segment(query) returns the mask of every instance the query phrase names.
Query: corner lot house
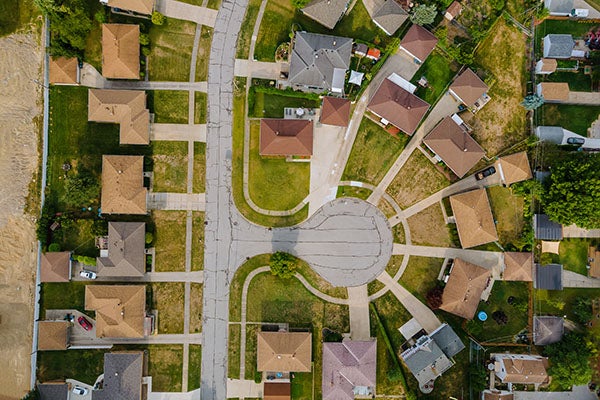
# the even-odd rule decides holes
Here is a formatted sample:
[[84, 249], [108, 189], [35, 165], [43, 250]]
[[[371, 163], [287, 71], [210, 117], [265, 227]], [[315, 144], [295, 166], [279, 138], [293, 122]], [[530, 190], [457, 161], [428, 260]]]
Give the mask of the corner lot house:
[[466, 68], [454, 81], [449, 88], [449, 93], [468, 108], [475, 112], [482, 108], [491, 98], [487, 95], [488, 87], [470, 68]]
[[468, 248], [491, 242], [498, 240], [496, 229], [489, 202], [486, 189], [482, 188], [459, 194], [450, 196], [450, 202], [456, 223], [460, 241], [463, 248]]
[[40, 282], [69, 282], [71, 274], [71, 267], [70, 252], [64, 251], [66, 252], [50, 252], [42, 253], [40, 265]]
[[472, 319], [476, 311], [483, 292], [488, 286], [491, 280], [491, 271], [484, 268], [459, 259], [455, 259], [448, 281], [443, 292], [441, 309], [458, 316], [467, 319]]
[[341, 342], [323, 342], [322, 394], [324, 400], [351, 400], [355, 398], [375, 397], [377, 349], [377, 340], [367, 341], [354, 341], [346, 339]]
[[305, 32], [296, 32], [294, 40], [290, 63], [290, 69], [288, 79], [289, 84], [295, 89], [312, 92], [329, 92], [343, 95], [346, 71], [349, 70], [353, 39]]
[[547, 34], [543, 39], [543, 57], [546, 58], [563, 59], [567, 59], [571, 57], [573, 50], [575, 46], [575, 42], [571, 34]]
[[548, 381], [548, 375], [546, 369], [548, 365], [548, 359], [544, 357], [534, 355], [518, 354], [491, 354], [491, 358], [494, 362], [495, 372], [496, 377], [503, 383], [509, 383], [509, 391], [513, 384], [533, 384], [537, 386]]
[[101, 209], [103, 214], [147, 214], [146, 201], [147, 190], [143, 185], [143, 156], [104, 155], [102, 165]]
[[260, 139], [259, 154], [262, 156], [301, 156], [310, 157], [313, 152], [313, 122], [308, 120], [284, 119], [261, 119], [260, 130]]
[[49, 62], [49, 82], [52, 84], [63, 84], [78, 85], [80, 78], [80, 71], [77, 58], [54, 57], [50, 57]]
[[302, 372], [310, 372], [312, 360], [312, 334], [307, 332], [259, 332], [257, 336], [257, 370], [261, 371], [277, 373]]
[[420, 64], [424, 63], [427, 58], [437, 44], [438, 40], [431, 32], [419, 25], [414, 24], [411, 27], [402, 39], [399, 49], [403, 51], [412, 58], [415, 63]]
[[92, 391], [92, 400], [139, 400], [146, 397], [142, 395], [142, 380], [144, 365], [144, 353], [140, 351], [134, 351], [130, 352], [113, 352], [104, 354], [104, 381], [101, 389]]
[[140, 32], [139, 25], [127, 24], [102, 24], [102, 74], [105, 78], [120, 79], [139, 79], [140, 63], [140, 51], [139, 36]]
[[125, 10], [134, 12], [140, 14], [147, 15], [151, 15], [154, 9], [154, 0], [100, 0], [101, 3], [106, 5], [114, 9]]
[[145, 224], [141, 222], [114, 222], [110, 221], [108, 227], [108, 254], [97, 258], [97, 276], [124, 277], [140, 277], [144, 275], [145, 271]]
[[337, 23], [343, 16], [350, 2], [349, 0], [313, 0], [306, 5], [301, 11], [307, 16], [324, 26], [330, 29], [333, 29]]
[[140, 338], [145, 336], [145, 332], [144, 327], [146, 315], [145, 311], [146, 301], [146, 287], [143, 285], [87, 285], [85, 288], [85, 310], [94, 310], [96, 314], [95, 321], [96, 336], [100, 338]]
[[363, 0], [363, 3], [367, 11], [374, 23], [388, 35], [393, 35], [408, 18], [408, 13], [403, 8], [397, 0]]

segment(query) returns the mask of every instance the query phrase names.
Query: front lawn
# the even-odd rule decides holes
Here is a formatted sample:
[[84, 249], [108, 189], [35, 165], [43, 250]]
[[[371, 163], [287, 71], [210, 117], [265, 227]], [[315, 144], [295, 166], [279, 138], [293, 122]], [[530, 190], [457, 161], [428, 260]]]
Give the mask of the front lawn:
[[288, 96], [283, 91], [279, 94], [266, 93], [254, 90], [252, 87], [249, 93], [249, 109], [248, 111], [249, 117], [260, 118], [284, 118], [284, 107], [293, 108], [316, 108], [320, 107], [320, 102], [321, 101], [298, 97]]
[[184, 283], [180, 282], [153, 282], [148, 284], [152, 292], [152, 300], [151, 304], [152, 309], [158, 310], [158, 334], [179, 334], [183, 333], [184, 320], [183, 316], [184, 312]]
[[198, 333], [202, 331], [202, 323], [203, 293], [203, 285], [199, 283], [192, 282], [190, 290], [190, 324], [189, 328], [191, 333]]
[[445, 247], [453, 247], [453, 243], [449, 228], [444, 219], [439, 203], [435, 203], [422, 211], [408, 218], [407, 222], [409, 226], [411, 234], [412, 244], [419, 245]]
[[185, 246], [186, 224], [186, 211], [167, 211], [157, 210], [152, 212], [152, 216], [155, 224], [155, 269], [157, 272], [178, 271], [182, 272], [185, 271]]
[[429, 291], [434, 288], [440, 283], [437, 278], [441, 267], [443, 263], [443, 259], [425, 257], [411, 256], [407, 265], [407, 267], [400, 279], [400, 283], [410, 292], [414, 295], [422, 302], [426, 304], [426, 296]]
[[188, 392], [200, 388], [201, 370], [201, 363], [202, 349], [201, 345], [193, 344], [189, 344], [188, 379]]
[[177, 81], [184, 82], [189, 80], [191, 59], [195, 34], [196, 24], [192, 22], [180, 20], [172, 18], [168, 18], [164, 25], [152, 25], [149, 35], [150, 39], [151, 52], [147, 59], [148, 65], [149, 79], [155, 81]]
[[147, 102], [150, 112], [154, 113], [154, 123], [171, 123], [188, 124], [188, 91], [162, 90], [155, 90], [153, 91], [146, 91], [147, 95]]
[[[429, 56], [425, 62], [414, 75], [411, 82], [417, 86], [416, 95], [430, 104], [434, 104], [440, 96], [444, 93], [450, 82], [458, 70], [458, 67], [454, 61], [445, 57], [439, 50], [434, 50]], [[428, 86], [425, 88], [416, 83], [424, 76], [428, 82]]]
[[[183, 345], [175, 344], [159, 345], [136, 346], [143, 350], [144, 346], [148, 351], [148, 373], [152, 378], [152, 385], [153, 391], [160, 392], [181, 392], [182, 388], [183, 360]], [[127, 349], [131, 349], [133, 346], [127, 346]]]
[[586, 268], [588, 256], [588, 249], [590, 245], [590, 240], [581, 238], [566, 238], [561, 241], [559, 247], [559, 263], [563, 265], [564, 269], [568, 270], [587, 276], [588, 273]]
[[525, 222], [523, 215], [524, 200], [522, 196], [513, 195], [511, 189], [498, 186], [488, 188], [488, 193], [493, 216], [496, 223], [496, 228], [500, 242], [503, 246], [521, 239], [522, 230]]
[[249, 0], [244, 19], [238, 37], [236, 49], [236, 58], [241, 59], [247, 59], [249, 56], [249, 51], [253, 31], [256, 21], [262, 0]]
[[359, 181], [377, 185], [400, 154], [408, 141], [408, 137], [404, 135], [400, 135], [395, 137], [388, 133], [380, 126], [368, 118], [364, 117], [358, 130], [356, 138], [341, 180], [348, 180]]
[[[573, 105], [555, 104], [545, 104], [535, 111], [535, 121], [536, 125], [554, 126], [560, 126], [566, 129], [586, 137], [588, 136], [588, 128], [590, 128], [592, 123], [600, 118], [600, 106]], [[572, 116], [578, 116], [575, 118]]]
[[202, 26], [200, 40], [199, 40], [197, 56], [196, 62], [195, 81], [206, 81], [208, 74], [208, 69], [210, 53], [213, 35], [213, 28], [206, 26]]
[[191, 270], [194, 271], [203, 270], [204, 254], [204, 220], [204, 212], [196, 211], [192, 211], [192, 261]]
[[338, 186], [336, 198], [345, 197], [352, 197], [359, 198], [365, 200], [369, 197], [372, 192], [370, 189], [360, 187], [350, 186]]
[[204, 193], [205, 191], [206, 162], [206, 144], [202, 142], [194, 142], [194, 155], [193, 178], [193, 185], [192, 191], [195, 193]]
[[188, 143], [175, 141], [152, 141], [153, 153], [153, 192], [165, 192], [186, 193], [187, 187]]

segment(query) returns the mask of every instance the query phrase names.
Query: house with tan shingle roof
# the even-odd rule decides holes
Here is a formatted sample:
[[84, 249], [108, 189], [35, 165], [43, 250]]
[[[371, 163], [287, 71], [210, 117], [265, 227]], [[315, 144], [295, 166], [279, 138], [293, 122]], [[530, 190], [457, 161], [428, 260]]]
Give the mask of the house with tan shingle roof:
[[522, 281], [533, 282], [533, 270], [534, 266], [532, 253], [528, 252], [504, 252], [504, 265], [503, 280], [508, 281]]
[[150, 116], [149, 110], [146, 107], [146, 95], [145, 91], [128, 90], [115, 90], [89, 89], [88, 94], [88, 121], [107, 123], [117, 123], [120, 127], [120, 144], [126, 144], [145, 145], [149, 144]]
[[559, 103], [568, 100], [570, 91], [569, 86], [567, 82], [540, 82], [536, 87], [536, 94], [543, 97], [545, 102], [554, 103]]
[[473, 112], [475, 112], [482, 108], [490, 99], [488, 93], [487, 95], [488, 87], [470, 68], [467, 68], [456, 78], [449, 88], [449, 93]]
[[505, 186], [509, 186], [513, 183], [524, 181], [532, 178], [532, 173], [527, 154], [524, 150], [523, 152], [515, 153], [504, 157], [500, 157], [496, 163], [497, 169], [500, 175], [502, 182]]
[[323, 99], [320, 117], [320, 122], [323, 124], [347, 127], [349, 122], [350, 112], [350, 101], [347, 99], [325, 96]]
[[461, 259], [455, 259], [450, 274], [448, 281], [444, 289], [440, 309], [469, 320], [474, 316], [483, 292], [493, 280], [491, 280], [491, 271], [479, 266], [465, 261]]
[[40, 282], [69, 282], [71, 275], [71, 267], [70, 252], [66, 251], [62, 252], [50, 252], [42, 253], [40, 265]]
[[258, 332], [257, 339], [257, 370], [268, 372], [310, 372], [312, 360], [312, 334], [307, 332]]
[[537, 386], [547, 382], [549, 378], [546, 369], [548, 366], [548, 359], [537, 355], [517, 354], [503, 354], [491, 354], [492, 361], [494, 361], [495, 375], [502, 383], [515, 384], [533, 384]]
[[104, 155], [102, 165], [101, 209], [103, 214], [146, 214], [147, 210], [146, 203], [147, 191], [143, 184], [143, 156]]
[[42, 351], [53, 350], [66, 350], [68, 347], [69, 339], [70, 321], [59, 320], [57, 321], [38, 321], [38, 340], [37, 349]]
[[413, 24], [401, 41], [399, 49], [403, 51], [413, 59], [416, 64], [423, 64], [435, 47], [438, 41], [437, 37], [420, 25]]
[[496, 229], [486, 189], [482, 188], [459, 194], [450, 196], [450, 202], [456, 223], [460, 242], [463, 248], [468, 248], [491, 242], [498, 240]]
[[70, 58], [62, 57], [50, 57], [48, 66], [49, 68], [49, 80], [50, 84], [58, 84], [75, 85], [79, 84], [80, 76], [80, 72], [78, 60], [74, 57]]
[[142, 222], [116, 222], [110, 221], [108, 225], [108, 245], [107, 256], [97, 258], [97, 276], [124, 277], [142, 277], [146, 271], [145, 240], [145, 224]]
[[260, 135], [259, 154], [262, 156], [303, 156], [308, 157], [312, 155], [313, 151], [313, 121], [302, 119], [261, 119], [260, 126]]
[[125, 10], [144, 15], [151, 15], [154, 9], [154, 0], [100, 0], [100, 3], [104, 4], [113, 9], [119, 9], [119, 11]]
[[547, 75], [552, 73], [556, 71], [557, 67], [557, 59], [543, 58], [536, 63], [536, 74]]
[[118, 79], [140, 79], [140, 45], [139, 40], [140, 30], [139, 25], [127, 24], [102, 24], [102, 74], [105, 78]]
[[146, 289], [145, 285], [87, 285], [85, 288], [85, 309], [95, 311], [96, 315], [96, 335], [101, 338], [105, 337], [112, 338], [127, 338], [144, 337], [144, 325], [146, 314]]

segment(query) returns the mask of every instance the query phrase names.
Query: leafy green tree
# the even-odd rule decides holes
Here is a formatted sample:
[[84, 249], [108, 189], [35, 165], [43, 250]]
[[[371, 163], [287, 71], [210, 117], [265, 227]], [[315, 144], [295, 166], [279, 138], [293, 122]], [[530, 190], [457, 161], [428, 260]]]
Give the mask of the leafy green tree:
[[145, 244], [148, 245], [152, 244], [154, 237], [152, 232], [146, 232], [145, 235]]
[[42, 247], [45, 247], [47, 245], [49, 237], [49, 228], [53, 222], [55, 215], [56, 211], [53, 205], [48, 201], [46, 201], [42, 209], [41, 215], [37, 222], [36, 233], [37, 240], [41, 243]]
[[544, 104], [544, 100], [543, 96], [535, 94], [532, 94], [525, 97], [521, 104], [525, 109], [530, 110], [534, 110]]
[[490, 0], [490, 3], [493, 9], [497, 11], [501, 11], [504, 8], [505, 4], [505, 0]]
[[577, 297], [574, 301], [572, 310], [575, 317], [577, 321], [583, 324], [587, 323], [591, 320], [593, 315], [592, 306], [592, 302], [590, 298], [584, 297]]
[[270, 265], [271, 273], [276, 276], [287, 279], [294, 276], [297, 266], [297, 262], [295, 258], [291, 255], [287, 253], [283, 252], [276, 252], [271, 255], [270, 260]]
[[485, 369], [482, 365], [475, 363], [471, 363], [473, 364], [469, 364], [469, 372], [471, 387], [473, 389], [477, 392], [483, 391], [487, 386], [487, 373]]
[[68, 176], [65, 181], [65, 185], [66, 193], [64, 197], [65, 203], [71, 206], [78, 207], [86, 206], [92, 203], [98, 199], [100, 194], [100, 188], [96, 179], [90, 172], [84, 169], [80, 169], [77, 173]]
[[433, 23], [437, 14], [437, 10], [434, 4], [429, 5], [423, 4], [419, 4], [418, 6], [414, 7], [413, 11], [409, 17], [412, 23], [419, 25], [428, 25]]
[[300, 9], [304, 8], [310, 1], [311, 0], [292, 0], [292, 4], [295, 8]]
[[597, 351], [592, 342], [586, 339], [583, 335], [573, 332], [569, 332], [564, 335], [561, 341], [544, 347], [544, 354], [550, 358], [551, 366], [549, 370], [549, 374], [552, 378], [553, 383], [563, 390], [570, 390], [572, 385], [587, 385], [591, 380], [593, 370], [590, 363], [590, 358], [596, 355]]
[[51, 243], [48, 247], [48, 252], [60, 252], [61, 248], [59, 243]]
[[150, 43], [150, 39], [149, 35], [144, 33], [140, 33], [139, 40], [140, 45], [145, 46], [149, 45]]
[[38, 400], [40, 397], [39, 391], [35, 388], [27, 393], [21, 400]]
[[154, 11], [152, 14], [151, 20], [154, 25], [163, 25], [166, 21], [166, 16], [157, 11]]

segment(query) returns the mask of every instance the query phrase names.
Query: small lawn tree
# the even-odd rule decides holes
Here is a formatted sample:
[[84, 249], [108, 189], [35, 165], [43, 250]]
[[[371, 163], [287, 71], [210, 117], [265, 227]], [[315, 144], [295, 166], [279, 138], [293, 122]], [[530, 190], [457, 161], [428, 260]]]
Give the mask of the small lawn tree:
[[590, 359], [596, 356], [597, 350], [591, 341], [587, 340], [583, 335], [576, 333], [570, 332], [565, 334], [560, 342], [548, 345], [544, 349], [544, 354], [550, 358], [551, 366], [549, 370], [549, 374], [552, 378], [553, 383], [563, 390], [570, 390], [572, 385], [586, 385], [591, 381], [593, 370], [590, 364]]
[[66, 192], [63, 199], [65, 203], [71, 206], [78, 207], [87, 206], [97, 200], [100, 195], [100, 187], [94, 176], [88, 170], [81, 169], [75, 174], [70, 175], [66, 178], [65, 183]]
[[300, 9], [304, 8], [310, 1], [311, 0], [291, 0], [292, 2], [292, 4], [295, 8]]
[[431, 5], [421, 4], [414, 8], [412, 13], [410, 17], [411, 22], [418, 25], [428, 25], [433, 23], [437, 14], [437, 10], [434, 4]]
[[157, 11], [154, 11], [152, 14], [151, 20], [154, 25], [163, 25], [166, 21], [167, 18], [164, 15]]
[[544, 104], [544, 100], [543, 96], [535, 94], [531, 94], [531, 95], [526, 96], [521, 104], [525, 109], [530, 110], [534, 110], [543, 105]]
[[287, 253], [283, 252], [277, 252], [272, 254], [270, 258], [270, 267], [272, 275], [278, 276], [282, 278], [287, 279], [294, 276], [297, 265], [297, 260], [291, 255]]

